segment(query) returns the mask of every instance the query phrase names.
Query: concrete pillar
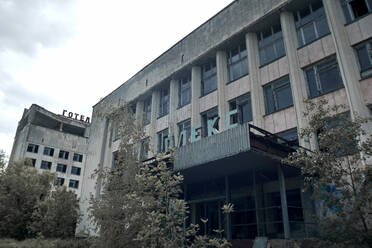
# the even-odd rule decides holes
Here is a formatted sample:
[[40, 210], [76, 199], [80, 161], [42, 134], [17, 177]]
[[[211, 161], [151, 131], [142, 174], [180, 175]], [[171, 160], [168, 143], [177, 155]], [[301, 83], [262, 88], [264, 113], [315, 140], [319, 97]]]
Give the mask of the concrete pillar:
[[157, 152], [157, 119], [159, 115], [160, 94], [160, 92], [159, 90], [155, 90], [152, 92], [152, 96], [151, 115], [151, 119], [150, 137], [150, 152], [151, 150], [154, 156]]
[[309, 190], [303, 191], [301, 189], [301, 201], [303, 213], [304, 221], [304, 225], [306, 236], [307, 237], [312, 237], [315, 233], [315, 227], [316, 227], [314, 222], [315, 208], [313, 200], [311, 198], [311, 193]]
[[170, 107], [168, 119], [169, 133], [170, 136], [173, 136], [175, 145], [178, 144], [178, 135], [176, 119], [176, 112], [179, 100], [179, 81], [177, 80], [172, 79], [170, 83], [170, 98], [169, 103], [170, 101]]
[[[289, 67], [289, 75], [293, 99], [295, 111], [296, 113], [297, 127], [299, 131], [304, 128], [308, 125], [308, 120], [303, 115], [306, 109], [304, 101], [308, 98], [307, 94], [305, 77], [303, 72], [301, 69], [297, 53], [298, 42], [297, 35], [293, 13], [286, 11], [280, 13], [280, 18], [283, 35]], [[299, 140], [300, 145], [310, 149], [310, 143], [303, 138]]]
[[345, 20], [340, 1], [338, 0], [323, 0], [323, 4], [327, 15], [328, 24], [331, 31], [333, 40], [334, 42], [340, 71], [346, 91], [351, 113], [352, 120], [356, 118], [356, 114], [361, 117], [371, 117], [371, 113], [364, 101], [359, 82], [360, 76], [359, 67], [353, 49], [350, 44], [344, 24], [344, 19]]
[[143, 100], [138, 100], [136, 103], [136, 113], [135, 118], [137, 123], [141, 125], [142, 125], [143, 115], [144, 104]]
[[[231, 202], [231, 194], [230, 190], [229, 177], [227, 176], [225, 176], [225, 200], [227, 204]], [[231, 240], [231, 215], [232, 214], [228, 213], [226, 215], [226, 239]]]
[[193, 68], [192, 66], [191, 79], [191, 92], [192, 90], [191, 97], [191, 101], [192, 107], [191, 105], [192, 110], [191, 125], [192, 127], [196, 126], [201, 125], [200, 106], [200, 102], [199, 104], [201, 93], [201, 68], [196, 66], [194, 66]]
[[261, 80], [259, 68], [259, 53], [257, 35], [256, 33], [247, 33], [245, 37], [248, 57], [248, 63], [250, 76], [251, 96], [251, 100], [253, 119], [253, 123], [254, 125], [264, 129], [264, 120], [263, 116], [265, 115], [265, 109], [263, 89], [261, 85]]
[[217, 51], [216, 60], [217, 77], [218, 101], [218, 111], [220, 119], [219, 120], [219, 130], [220, 132], [226, 130], [226, 114], [228, 111], [228, 105], [226, 101], [225, 94], [225, 90], [228, 79], [227, 56], [227, 55], [225, 51]]
[[284, 236], [286, 239], [290, 238], [290, 230], [288, 214], [288, 207], [287, 202], [286, 195], [285, 178], [283, 172], [282, 167], [279, 163], [278, 168], [278, 178], [280, 190], [281, 204], [282, 213], [282, 217], [284, 232]]

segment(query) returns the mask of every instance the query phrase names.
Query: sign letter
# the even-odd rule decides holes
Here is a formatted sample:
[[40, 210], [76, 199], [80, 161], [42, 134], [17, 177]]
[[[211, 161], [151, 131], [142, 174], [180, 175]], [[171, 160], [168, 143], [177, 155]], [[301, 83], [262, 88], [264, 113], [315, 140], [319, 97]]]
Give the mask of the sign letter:
[[236, 113], [237, 115], [237, 109], [235, 109], [231, 111], [226, 114], [226, 130], [236, 127], [238, 125], [237, 123], [231, 124], [231, 116], [235, 115]]

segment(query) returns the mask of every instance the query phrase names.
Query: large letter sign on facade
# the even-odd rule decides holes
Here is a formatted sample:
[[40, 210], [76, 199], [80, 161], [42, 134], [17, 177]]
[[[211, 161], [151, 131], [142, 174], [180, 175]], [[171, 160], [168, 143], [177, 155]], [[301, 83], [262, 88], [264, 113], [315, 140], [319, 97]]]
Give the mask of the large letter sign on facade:
[[180, 132], [178, 140], [178, 146], [176, 147], [180, 147], [186, 145], [186, 130], [184, 130]]
[[237, 114], [237, 109], [235, 109], [231, 111], [226, 114], [226, 128], [227, 130], [235, 127], [239, 124], [236, 123], [232, 124], [230, 123], [231, 121], [231, 116], [234, 116], [232, 115]]
[[197, 131], [200, 131], [201, 127], [202, 126], [198, 125], [193, 127], [192, 126], [191, 133], [191, 142], [194, 142], [200, 140], [201, 138], [200, 132]]
[[168, 136], [165, 140], [165, 152], [167, 153], [169, 151], [169, 147], [174, 147], [173, 136]]
[[219, 133], [217, 129], [214, 128], [215, 125], [219, 118], [218, 116], [212, 119], [213, 120], [208, 120], [207, 123], [208, 136], [211, 136], [213, 134], [217, 134]]

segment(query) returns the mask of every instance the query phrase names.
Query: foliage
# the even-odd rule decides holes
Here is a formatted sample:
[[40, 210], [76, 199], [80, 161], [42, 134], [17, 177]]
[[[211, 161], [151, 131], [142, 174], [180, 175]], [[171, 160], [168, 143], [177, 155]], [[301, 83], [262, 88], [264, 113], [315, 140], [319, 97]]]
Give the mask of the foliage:
[[172, 156], [160, 155], [153, 164], [144, 164], [138, 160], [138, 145], [144, 137], [144, 133], [141, 127], [136, 124], [128, 106], [125, 104], [110, 115], [110, 121], [120, 121], [120, 144], [117, 161], [114, 168], [106, 168], [98, 170], [97, 174], [104, 183], [104, 189], [100, 196], [91, 200], [91, 211], [92, 217], [100, 234], [96, 241], [96, 247], [129, 247], [133, 248], [140, 247], [167, 247], [171, 248], [184, 247], [230, 247], [226, 240], [196, 235], [199, 229], [197, 225], [184, 226], [187, 215], [187, 204], [181, 197], [181, 186], [183, 179], [182, 175], [173, 172], [171, 167]]
[[6, 162], [5, 159], [6, 159], [5, 152], [2, 150], [0, 150], [0, 174], [2, 170], [5, 169]]
[[38, 173], [36, 169], [29, 166], [26, 161], [20, 161], [22, 162], [10, 163], [4, 171], [0, 173], [0, 236], [18, 239], [23, 239], [31, 236], [31, 234], [27, 228], [27, 227], [32, 221], [32, 215], [39, 201], [49, 194], [52, 184], [55, 180], [55, 176], [50, 173]]
[[58, 239], [28, 239], [21, 241], [14, 240], [10, 239], [0, 239], [0, 248], [87, 248], [91, 247], [91, 241], [88, 239], [62, 239], [64, 240]]
[[67, 192], [65, 188], [57, 188], [55, 192], [53, 186], [56, 181], [56, 175], [47, 171], [40, 173], [32, 167], [29, 160], [19, 161], [20, 162], [9, 163], [8, 167], [0, 172], [0, 237], [14, 238], [20, 240], [28, 238], [33, 238], [41, 234], [47, 237], [59, 237], [64, 238], [73, 236], [75, 223], [78, 219], [78, 204], [75, 193]]
[[29, 230], [36, 234], [40, 234], [46, 238], [62, 238], [64, 239], [74, 237], [75, 232], [76, 224], [79, 218], [79, 203], [75, 192], [69, 191], [64, 187], [59, 187], [48, 196], [45, 200], [38, 202], [36, 209], [33, 213], [32, 217], [32, 221], [29, 226]]
[[372, 196], [372, 173], [371, 160], [372, 148], [371, 144], [372, 136], [364, 131], [369, 120], [357, 117], [352, 120], [346, 113], [338, 114], [345, 109], [341, 106], [330, 107], [324, 99], [317, 103], [307, 102], [307, 111], [305, 115], [309, 120], [309, 126], [301, 131], [300, 137], [309, 137], [317, 140], [318, 148], [311, 152], [302, 148], [291, 154], [284, 163], [300, 166], [304, 177], [305, 186], [312, 191], [314, 199], [322, 205], [322, 212], [318, 214], [320, 235], [331, 243], [335, 243], [358, 247], [371, 246], [372, 228], [371, 212]]

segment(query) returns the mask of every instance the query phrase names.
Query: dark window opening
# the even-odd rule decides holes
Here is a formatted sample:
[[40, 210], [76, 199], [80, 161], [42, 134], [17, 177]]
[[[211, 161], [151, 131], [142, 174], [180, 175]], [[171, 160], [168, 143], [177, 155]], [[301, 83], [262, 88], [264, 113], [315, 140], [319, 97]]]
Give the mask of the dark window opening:
[[147, 139], [142, 140], [141, 144], [140, 155], [140, 160], [144, 160], [148, 158], [149, 154], [150, 143], [150, 139], [149, 138], [145, 138]]
[[144, 104], [143, 114], [143, 118], [142, 122], [143, 126], [148, 125], [151, 121], [151, 112], [152, 98], [150, 95], [149, 97], [145, 99]]
[[64, 185], [65, 179], [63, 178], [58, 177], [57, 180], [57, 185], [61, 186]]
[[293, 102], [291, 88], [289, 78], [290, 77], [286, 76], [285, 77], [268, 84], [264, 86], [264, 91], [266, 111], [266, 114], [269, 114], [285, 108], [293, 105]]
[[341, 2], [346, 21], [346, 23], [349, 23], [368, 14], [372, 12], [372, 0], [340, 0]]
[[252, 121], [252, 110], [250, 93], [247, 94], [239, 97], [229, 102], [229, 105], [230, 111], [237, 109], [238, 113], [234, 115], [231, 116], [231, 124], [239, 123], [241, 124]]
[[228, 68], [229, 82], [233, 81], [248, 74], [248, 65], [247, 52], [245, 43], [242, 43], [228, 52]]
[[41, 161], [41, 164], [40, 169], [50, 170], [52, 165], [52, 162], [46, 161], [42, 160], [44, 161]]
[[281, 28], [280, 24], [271, 27], [257, 34], [258, 38], [259, 53], [260, 61], [260, 65], [262, 66], [276, 60], [281, 57], [285, 55], [285, 49], [283, 37]]
[[[188, 144], [192, 141], [190, 140], [191, 134], [191, 120], [189, 119], [187, 120], [182, 122], [178, 124], [178, 129], [179, 137], [178, 135], [179, 144], [182, 146]], [[182, 140], [180, 140], [180, 135], [182, 131], [184, 131], [186, 132], [186, 136], [185, 137], [186, 143], [184, 144]]]
[[360, 70], [362, 78], [364, 78], [372, 75], [372, 40], [370, 40], [368, 41], [363, 43], [355, 47], [355, 49], [358, 60], [360, 66]]
[[67, 160], [69, 156], [69, 152], [67, 151], [60, 150], [59, 153], [59, 158], [62, 158]]
[[178, 106], [181, 107], [186, 105], [190, 103], [191, 101], [191, 77], [190, 73], [179, 81], [179, 101]]
[[214, 61], [210, 61], [212, 62], [207, 63], [202, 66], [202, 72], [201, 91], [201, 96], [203, 96], [217, 89], [217, 77], [216, 62]]
[[162, 117], [168, 114], [169, 112], [169, 85], [166, 87], [161, 89], [160, 92], [160, 98], [159, 113], [159, 117]]
[[67, 167], [67, 165], [63, 164], [57, 164], [56, 170], [57, 172], [66, 173]]
[[74, 175], [80, 175], [81, 173], [81, 168], [73, 166], [71, 168], [71, 174]]
[[76, 153], [74, 153], [73, 160], [73, 161], [82, 162], [83, 158], [83, 155]]
[[70, 179], [69, 183], [69, 187], [72, 188], [78, 189], [79, 185], [79, 181], [77, 180]]
[[34, 144], [28, 144], [27, 151], [27, 152], [38, 153], [38, 150], [39, 146]]
[[54, 154], [54, 148], [46, 147], [45, 146], [43, 154], [49, 156], [53, 156]]
[[[218, 117], [218, 109], [219, 108], [215, 107], [201, 114], [202, 120], [202, 136], [204, 137], [208, 136], [208, 120], [212, 120], [216, 117]], [[214, 126], [215, 129], [218, 130], [219, 130], [219, 120], [217, 120]]]
[[168, 129], [165, 129], [165, 130], [158, 132], [158, 145], [157, 147], [158, 153], [163, 153], [165, 152], [166, 142], [169, 134], [168, 133]]

